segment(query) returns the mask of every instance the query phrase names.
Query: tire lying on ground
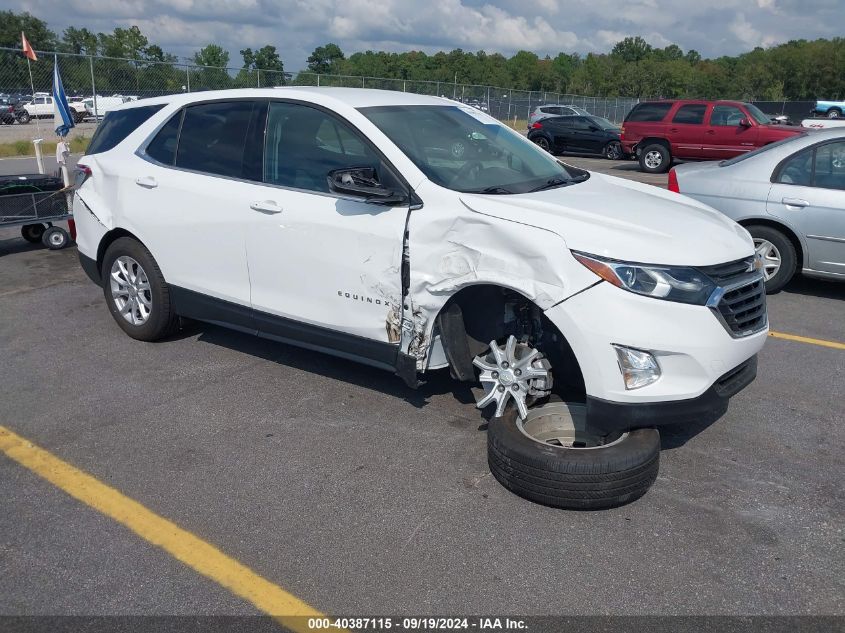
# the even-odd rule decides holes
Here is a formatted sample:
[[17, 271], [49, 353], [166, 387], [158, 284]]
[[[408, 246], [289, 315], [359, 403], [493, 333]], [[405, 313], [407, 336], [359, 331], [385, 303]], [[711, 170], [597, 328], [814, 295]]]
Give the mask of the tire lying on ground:
[[507, 489], [524, 498], [549, 506], [571, 509], [597, 509], [614, 507], [628, 503], [642, 496], [656, 479], [659, 467], [660, 438], [657, 429], [638, 429], [606, 438], [600, 438], [583, 430], [584, 405], [554, 402], [531, 410], [524, 421], [519, 419], [515, 409], [508, 410], [502, 417], [491, 420], [488, 427], [488, 463], [494, 477]]

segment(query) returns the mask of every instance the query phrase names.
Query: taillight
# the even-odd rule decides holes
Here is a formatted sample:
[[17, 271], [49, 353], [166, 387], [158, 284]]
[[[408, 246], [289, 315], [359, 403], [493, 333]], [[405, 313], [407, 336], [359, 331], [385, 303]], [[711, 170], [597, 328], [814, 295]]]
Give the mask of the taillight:
[[624, 140], [625, 130], [623, 126], [621, 129], [620, 127], [620, 140]]
[[533, 129], [542, 129], [542, 125], [540, 122], [536, 122], [531, 125], [532, 130]]
[[93, 175], [91, 168], [86, 165], [82, 164], [77, 164], [75, 174], [74, 183], [74, 187], [77, 188], [81, 187], [84, 182]]
[[671, 168], [669, 172], [668, 179], [668, 190], [676, 193], [680, 193], [679, 185], [676, 173], [675, 168]]

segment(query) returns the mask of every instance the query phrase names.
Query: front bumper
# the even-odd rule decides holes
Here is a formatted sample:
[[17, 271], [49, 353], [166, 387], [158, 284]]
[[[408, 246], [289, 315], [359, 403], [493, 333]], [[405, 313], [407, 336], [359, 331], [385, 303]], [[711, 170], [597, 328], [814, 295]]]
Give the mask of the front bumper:
[[[756, 362], [751, 362], [764, 345], [768, 331], [767, 327], [751, 335], [734, 338], [711, 310], [704, 306], [682, 304], [637, 295], [602, 282], [548, 309], [545, 313], [567, 340], [579, 364], [584, 381], [588, 410], [588, 421], [607, 428], [620, 429], [688, 422], [724, 410], [728, 399], [751, 382], [756, 374]], [[648, 351], [657, 359], [662, 375], [656, 382], [638, 389], [626, 390], [613, 344]]]
[[645, 427], [685, 424], [717, 419], [726, 412], [730, 398], [749, 385], [757, 376], [757, 357], [756, 355], [725, 374], [700, 396], [683, 400], [640, 403], [619, 403], [588, 396], [586, 400], [587, 419], [591, 427], [607, 433]]

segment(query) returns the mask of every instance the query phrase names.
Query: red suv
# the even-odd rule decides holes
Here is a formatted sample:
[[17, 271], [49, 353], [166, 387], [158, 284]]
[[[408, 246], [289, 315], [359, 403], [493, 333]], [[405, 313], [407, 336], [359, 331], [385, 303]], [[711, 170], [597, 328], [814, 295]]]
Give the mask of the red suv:
[[753, 104], [731, 101], [678, 100], [676, 101], [663, 100], [638, 103], [624, 119], [620, 141], [624, 151], [637, 156], [643, 171], [654, 173], [666, 172], [674, 158], [689, 160], [718, 160], [727, 159], [781, 139], [801, 133], [803, 128], [792, 128], [770, 124], [770, 119]]

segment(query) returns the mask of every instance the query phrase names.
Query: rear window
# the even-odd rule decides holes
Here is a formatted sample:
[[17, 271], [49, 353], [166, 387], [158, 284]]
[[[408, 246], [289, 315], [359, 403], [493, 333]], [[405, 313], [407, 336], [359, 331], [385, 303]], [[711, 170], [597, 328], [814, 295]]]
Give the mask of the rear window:
[[183, 111], [179, 111], [166, 122], [146, 148], [146, 154], [157, 161], [170, 166], [174, 163], [178, 139], [179, 130]]
[[673, 103], [642, 103], [635, 106], [625, 119], [625, 122], [657, 122], [662, 121], [671, 108]]
[[91, 155], [111, 150], [148, 119], [165, 106], [161, 104], [111, 111], [107, 112], [95, 132], [85, 155]]

